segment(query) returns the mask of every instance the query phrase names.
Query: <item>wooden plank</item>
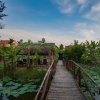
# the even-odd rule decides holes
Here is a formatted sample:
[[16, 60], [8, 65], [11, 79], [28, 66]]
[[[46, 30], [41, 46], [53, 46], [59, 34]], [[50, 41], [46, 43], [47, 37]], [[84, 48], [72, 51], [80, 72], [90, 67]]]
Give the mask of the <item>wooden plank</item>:
[[67, 71], [67, 69], [63, 66], [62, 61], [59, 61], [56, 68], [56, 72], [53, 79], [48, 93], [47, 96], [46, 100], [85, 100], [78, 87], [77, 86], [73, 77], [69, 71]]

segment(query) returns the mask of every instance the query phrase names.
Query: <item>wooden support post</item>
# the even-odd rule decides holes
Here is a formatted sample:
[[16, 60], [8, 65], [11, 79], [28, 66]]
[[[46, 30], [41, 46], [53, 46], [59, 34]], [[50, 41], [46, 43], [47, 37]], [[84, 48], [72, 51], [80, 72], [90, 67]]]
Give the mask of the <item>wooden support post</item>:
[[75, 63], [74, 66], [74, 77], [75, 79], [76, 72], [75, 68], [76, 69], [75, 67]]
[[81, 86], [81, 71], [79, 67], [78, 71], [79, 70], [78, 74], [79, 80], [79, 86]]

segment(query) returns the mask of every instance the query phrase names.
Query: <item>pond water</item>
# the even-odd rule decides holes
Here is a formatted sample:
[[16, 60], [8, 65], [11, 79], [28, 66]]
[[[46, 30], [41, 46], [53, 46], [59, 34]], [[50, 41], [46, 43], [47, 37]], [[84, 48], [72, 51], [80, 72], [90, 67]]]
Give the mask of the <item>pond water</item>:
[[6, 95], [1, 96], [0, 99], [1, 100], [34, 100], [36, 93], [35, 92], [33, 93], [26, 93], [22, 95], [21, 95], [18, 97], [9, 96], [9, 97]]
[[[0, 94], [0, 100], [9, 100], [8, 96]], [[3, 86], [0, 82], [0, 88]]]
[[0, 83], [0, 100], [34, 100], [34, 98], [37, 92], [38, 86], [37, 84], [40, 80], [39, 79], [34, 81], [32, 79], [30, 82], [22, 84], [14, 81], [10, 81], [6, 83], [3, 85]]
[[9, 100], [8, 96], [4, 95], [1, 95], [0, 100]]

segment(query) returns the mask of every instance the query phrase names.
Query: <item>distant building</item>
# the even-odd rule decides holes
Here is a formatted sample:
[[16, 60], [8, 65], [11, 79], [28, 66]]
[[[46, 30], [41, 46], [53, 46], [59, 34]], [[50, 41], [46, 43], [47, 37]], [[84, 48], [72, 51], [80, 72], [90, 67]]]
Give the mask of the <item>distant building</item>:
[[9, 41], [10, 40], [1, 40], [0, 43], [0, 47], [5, 46], [9, 47], [10, 46]]
[[43, 37], [41, 41], [38, 41], [38, 43], [46, 43], [45, 37], [44, 39]]
[[[51, 64], [51, 61], [53, 58], [54, 57], [53, 52], [50, 48], [42, 48], [44, 47], [40, 48], [39, 49], [37, 53], [37, 49], [33, 47], [31, 47], [29, 51], [31, 52], [29, 52], [30, 58], [30, 63], [31, 65], [29, 66], [36, 66], [34, 65], [43, 66], [45, 65], [48, 66]], [[29, 54], [28, 53], [26, 49], [24, 49], [20, 50], [20, 51], [17, 55], [18, 58], [22, 58], [23, 59], [19, 59], [17, 63], [18, 65], [16, 66], [20, 66], [22, 64], [27, 64], [27, 62], [25, 61], [27, 61], [25, 57]], [[36, 58], [37, 61], [35, 61]], [[38, 61], [37, 59], [38, 57]]]
[[27, 66], [27, 57], [29, 57], [30, 66], [34, 66], [32, 67], [37, 66], [49, 66], [54, 58], [55, 58], [55, 51], [51, 48], [54, 47], [55, 47], [55, 43], [43, 43], [39, 42], [41, 43], [37, 42], [39, 43], [32, 43], [34, 44], [30, 46], [29, 49], [29, 50], [26, 48], [22, 48], [17, 55], [18, 59], [17, 60], [17, 66]]
[[14, 40], [12, 45], [17, 46], [18, 46], [19, 43], [15, 40]]
[[65, 48], [69, 48], [73, 46], [71, 45], [67, 45], [69, 46], [65, 46]]
[[[11, 45], [9, 44], [9, 40], [1, 40], [0, 43], [0, 47], [5, 46], [10, 47]], [[14, 46], [17, 46], [18, 44], [18, 42], [14, 40], [12, 45]]]

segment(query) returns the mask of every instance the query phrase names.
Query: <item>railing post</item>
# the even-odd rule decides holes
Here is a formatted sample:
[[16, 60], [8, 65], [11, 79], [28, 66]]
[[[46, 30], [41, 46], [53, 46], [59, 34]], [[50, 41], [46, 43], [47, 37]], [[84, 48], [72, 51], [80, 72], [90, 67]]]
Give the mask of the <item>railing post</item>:
[[79, 73], [78, 71], [79, 82], [79, 86], [81, 86], [81, 72], [80, 68], [78, 69]]
[[[69, 60], [71, 61], [68, 61], [67, 66], [67, 68], [71, 73], [72, 71], [72, 75], [73, 74], [75, 79], [76, 79], [79, 86], [81, 88], [82, 81], [84, 86], [85, 84], [85, 87], [90, 94], [90, 95], [92, 99], [93, 100], [95, 100], [94, 94], [92, 93], [94, 93], [91, 89], [90, 85], [89, 84], [85, 78], [86, 78], [85, 75], [92, 81], [94, 85], [98, 87], [97, 88], [99, 88], [98, 94], [100, 94], [100, 85], [98, 86], [97, 85], [93, 79], [86, 73], [84, 72], [83, 68], [81, 68], [78, 64], [73, 61]], [[95, 88], [96, 88], [96, 87], [95, 87]]]
[[73, 71], [73, 63], [71, 61], [71, 69], [70, 69], [72, 73]]
[[57, 64], [53, 61], [48, 70], [44, 78], [38, 91], [36, 95], [34, 100], [45, 100], [45, 97], [47, 94], [48, 89], [50, 81], [51, 81], [52, 76], [50, 76], [54, 74], [55, 73], [51, 71], [55, 71], [55, 64]]
[[68, 69], [68, 61], [66, 59], [65, 64], [66, 69]]
[[69, 68], [70, 64], [68, 60], [67, 66], [66, 66], [68, 70], [70, 70], [70, 66]]
[[75, 79], [76, 69], [75, 71], [76, 67], [75, 69], [75, 63], [74, 65], [74, 77]]

